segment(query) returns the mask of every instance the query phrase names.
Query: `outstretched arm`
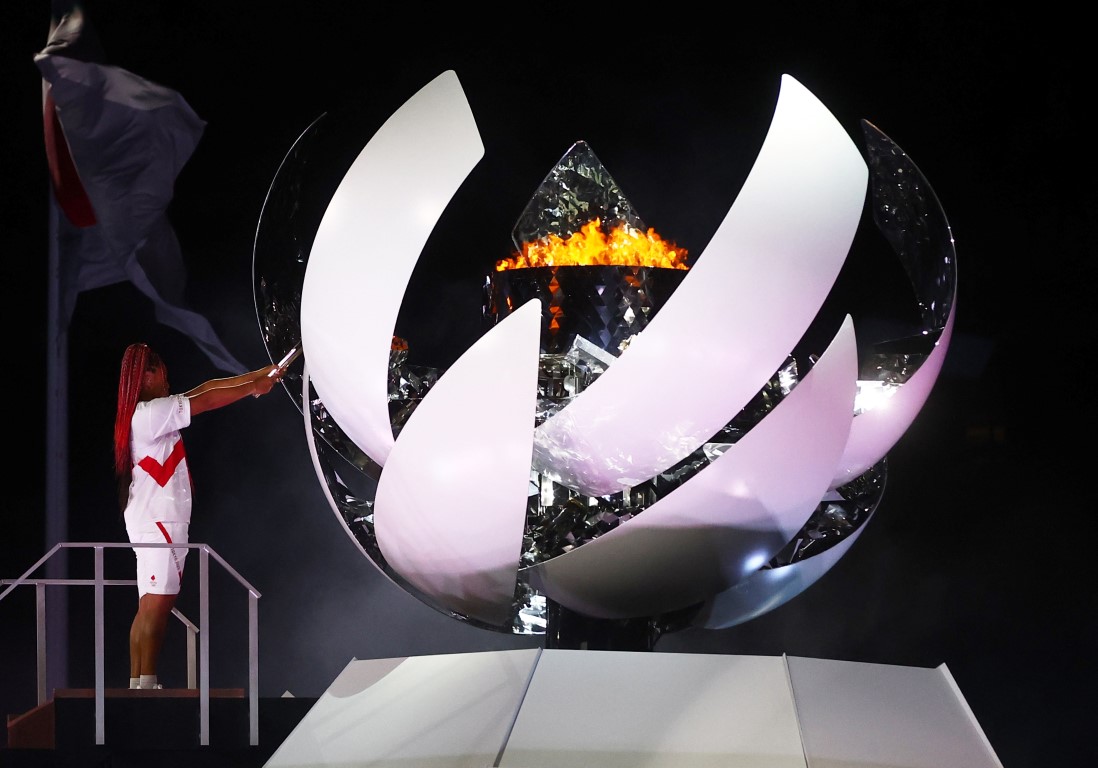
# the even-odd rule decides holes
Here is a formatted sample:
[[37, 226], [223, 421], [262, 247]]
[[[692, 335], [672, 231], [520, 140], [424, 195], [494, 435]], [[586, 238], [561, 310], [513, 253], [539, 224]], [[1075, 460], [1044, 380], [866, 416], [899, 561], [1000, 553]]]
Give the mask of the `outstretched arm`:
[[189, 399], [192, 417], [200, 413], [220, 408], [233, 403], [248, 395], [260, 396], [268, 393], [281, 378], [277, 365], [273, 364], [238, 376], [210, 380], [186, 392], [185, 396]]

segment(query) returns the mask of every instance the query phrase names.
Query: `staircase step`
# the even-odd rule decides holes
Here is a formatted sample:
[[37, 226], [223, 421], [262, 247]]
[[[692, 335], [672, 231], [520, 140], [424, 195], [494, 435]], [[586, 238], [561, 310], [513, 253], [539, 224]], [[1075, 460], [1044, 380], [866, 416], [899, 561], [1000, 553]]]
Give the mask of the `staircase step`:
[[[139, 690], [121, 688], [104, 690], [104, 742], [107, 747], [131, 750], [180, 750], [200, 747], [200, 692], [196, 689], [170, 689]], [[8, 717], [8, 748], [74, 750], [95, 746], [95, 689], [57, 689], [52, 700], [21, 715]], [[250, 747], [249, 702], [242, 688], [209, 689], [209, 748], [234, 749]], [[315, 698], [284, 697], [276, 699], [260, 698], [258, 704], [259, 746], [267, 746], [273, 751], [287, 736], [315, 702]]]

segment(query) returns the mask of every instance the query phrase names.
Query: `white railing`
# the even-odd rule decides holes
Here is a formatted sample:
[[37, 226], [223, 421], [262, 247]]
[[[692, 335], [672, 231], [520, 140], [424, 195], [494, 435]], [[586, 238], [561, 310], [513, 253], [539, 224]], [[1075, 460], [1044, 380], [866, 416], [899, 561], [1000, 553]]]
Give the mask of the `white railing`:
[[[93, 586], [95, 614], [95, 732], [97, 746], [105, 743], [104, 587], [117, 585], [136, 586], [136, 580], [105, 579], [104, 574], [104, 550], [110, 548], [161, 547], [197, 549], [199, 553], [199, 621], [197, 627], [177, 610], [172, 613], [188, 627], [188, 688], [195, 688], [195, 640], [197, 635], [199, 657], [197, 666], [200, 709], [200, 745], [209, 746], [209, 560], [211, 556], [248, 591], [248, 657], [249, 745], [258, 745], [258, 600], [261, 594], [207, 544], [131, 543], [78, 543], [64, 542], [56, 545], [19, 578], [0, 580], [7, 587], [0, 594], [0, 601], [18, 586], [33, 585], [36, 591], [37, 637], [37, 689], [39, 705], [46, 703], [46, 622], [45, 587], [55, 585], [76, 586]], [[61, 549], [94, 549], [94, 577], [90, 579], [65, 579], [31, 578], [32, 574]]]

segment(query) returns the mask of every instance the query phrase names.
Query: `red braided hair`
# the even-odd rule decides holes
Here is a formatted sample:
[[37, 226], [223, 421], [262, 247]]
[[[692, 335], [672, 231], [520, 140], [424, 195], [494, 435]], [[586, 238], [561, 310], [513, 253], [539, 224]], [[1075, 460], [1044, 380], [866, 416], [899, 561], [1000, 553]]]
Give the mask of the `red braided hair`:
[[132, 457], [130, 448], [131, 422], [142, 392], [144, 373], [148, 370], [154, 370], [163, 364], [158, 354], [145, 344], [136, 343], [128, 346], [123, 355], [119, 380], [116, 415], [114, 430], [114, 465], [116, 477], [128, 479], [132, 469]]

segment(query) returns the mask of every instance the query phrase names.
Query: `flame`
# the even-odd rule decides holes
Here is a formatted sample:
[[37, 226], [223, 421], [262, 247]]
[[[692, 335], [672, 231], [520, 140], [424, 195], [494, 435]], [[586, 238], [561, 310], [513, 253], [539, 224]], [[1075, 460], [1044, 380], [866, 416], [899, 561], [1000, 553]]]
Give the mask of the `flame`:
[[688, 269], [685, 259], [687, 251], [665, 241], [650, 227], [645, 234], [625, 225], [618, 225], [607, 235], [602, 231], [600, 219], [596, 218], [565, 239], [553, 234], [534, 242], [523, 244], [521, 253], [496, 263], [495, 271], [548, 266], [579, 266], [610, 265]]

